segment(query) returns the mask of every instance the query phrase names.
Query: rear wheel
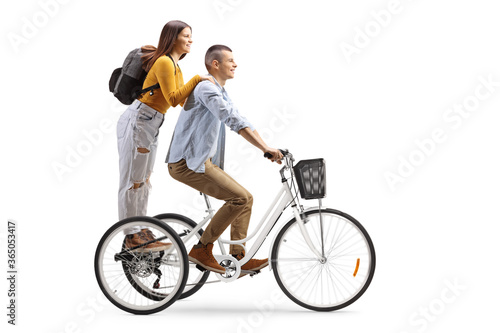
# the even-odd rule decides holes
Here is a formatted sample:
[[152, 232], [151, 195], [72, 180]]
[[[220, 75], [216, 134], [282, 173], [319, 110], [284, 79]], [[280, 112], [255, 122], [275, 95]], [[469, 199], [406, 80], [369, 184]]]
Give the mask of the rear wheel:
[[[187, 237], [197, 225], [196, 222], [185, 216], [177, 214], [161, 214], [154, 217], [166, 223], [170, 227], [175, 230], [184, 243], [184, 246], [188, 252], [199, 240], [203, 234], [203, 229], [201, 229], [192, 237], [186, 241]], [[192, 295], [200, 289], [207, 280], [210, 273], [209, 271], [200, 271], [193, 262], [189, 262], [189, 272], [187, 281], [183, 291], [179, 299], [183, 299]]]
[[[136, 216], [119, 221], [108, 230], [101, 239], [96, 250], [94, 261], [95, 274], [100, 288], [108, 299], [115, 305], [125, 311], [136, 314], [150, 314], [163, 310], [175, 302], [183, 291], [188, 275], [188, 262], [186, 250], [181, 240], [175, 231], [164, 223], [154, 218], [143, 216]], [[157, 241], [173, 244], [167, 249], [155, 252], [143, 250], [143, 245], [131, 251], [124, 246], [124, 231], [134, 227], [150, 229]]]
[[[197, 244], [203, 233], [202, 228], [192, 237], [186, 241], [187, 237], [197, 225], [193, 220], [183, 215], [166, 213], [168, 214], [161, 214], [154, 217], [164, 222], [172, 228], [182, 240], [187, 251], [191, 249], [193, 245]], [[192, 295], [199, 290], [208, 279], [210, 272], [206, 271], [203, 272], [196, 268], [196, 264], [189, 262], [189, 270], [188, 279], [181, 295], [178, 299], [182, 299]]]
[[308, 309], [319, 311], [331, 311], [340, 309], [353, 303], [364, 293], [370, 284], [374, 274], [375, 266], [375, 250], [370, 237], [362, 225], [352, 217], [342, 212], [331, 209], [322, 209], [320, 214], [318, 210], [305, 212], [306, 219], [304, 225], [317, 249], [324, 254], [324, 258], [318, 258], [310, 249], [303, 237], [297, 222], [294, 218], [284, 226], [279, 233], [273, 246], [271, 262], [275, 277], [281, 289], [294, 302]]

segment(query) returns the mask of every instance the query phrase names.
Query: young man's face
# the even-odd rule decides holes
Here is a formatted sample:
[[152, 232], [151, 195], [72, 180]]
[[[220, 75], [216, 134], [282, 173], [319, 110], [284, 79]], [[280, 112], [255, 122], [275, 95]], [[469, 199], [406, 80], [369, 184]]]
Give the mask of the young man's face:
[[237, 65], [234, 60], [232, 52], [224, 50], [222, 52], [222, 60], [219, 64], [219, 68], [218, 70], [221, 77], [225, 79], [230, 79], [234, 78], [235, 73], [234, 72], [237, 66]]

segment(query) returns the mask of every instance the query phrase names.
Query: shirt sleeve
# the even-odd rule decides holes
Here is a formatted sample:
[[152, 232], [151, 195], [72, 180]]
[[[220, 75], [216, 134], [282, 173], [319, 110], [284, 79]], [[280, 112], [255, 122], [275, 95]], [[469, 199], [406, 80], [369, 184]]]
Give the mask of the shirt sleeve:
[[222, 93], [212, 82], [201, 83], [198, 88], [199, 90], [197, 96], [202, 104], [215, 116], [229, 127], [233, 131], [237, 133], [242, 129], [248, 127], [254, 132], [255, 128], [246, 118], [242, 116], [232, 102], [224, 100]]
[[178, 73], [180, 80], [178, 89], [176, 85], [175, 68], [171, 59], [165, 57], [157, 59], [158, 64], [154, 64], [159, 66], [154, 69], [157, 78], [160, 85], [160, 88], [165, 99], [171, 106], [175, 107], [186, 99], [199, 82], [201, 82], [201, 76], [196, 75], [184, 85], [181, 71]]

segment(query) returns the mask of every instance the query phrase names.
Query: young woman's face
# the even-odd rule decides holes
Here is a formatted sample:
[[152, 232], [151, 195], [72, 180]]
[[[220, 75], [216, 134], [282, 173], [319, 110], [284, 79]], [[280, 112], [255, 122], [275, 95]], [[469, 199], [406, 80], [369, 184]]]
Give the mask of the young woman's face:
[[179, 33], [175, 42], [174, 46], [175, 48], [180, 54], [189, 53], [191, 48], [192, 40], [191, 30], [188, 26]]

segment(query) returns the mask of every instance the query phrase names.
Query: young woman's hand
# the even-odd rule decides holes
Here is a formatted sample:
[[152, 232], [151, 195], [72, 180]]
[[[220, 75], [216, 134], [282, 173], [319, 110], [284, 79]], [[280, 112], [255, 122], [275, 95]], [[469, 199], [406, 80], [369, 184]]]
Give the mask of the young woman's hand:
[[214, 84], [215, 84], [215, 82], [212, 76], [210, 75], [200, 75], [200, 76], [203, 82], [203, 80], [208, 80]]

